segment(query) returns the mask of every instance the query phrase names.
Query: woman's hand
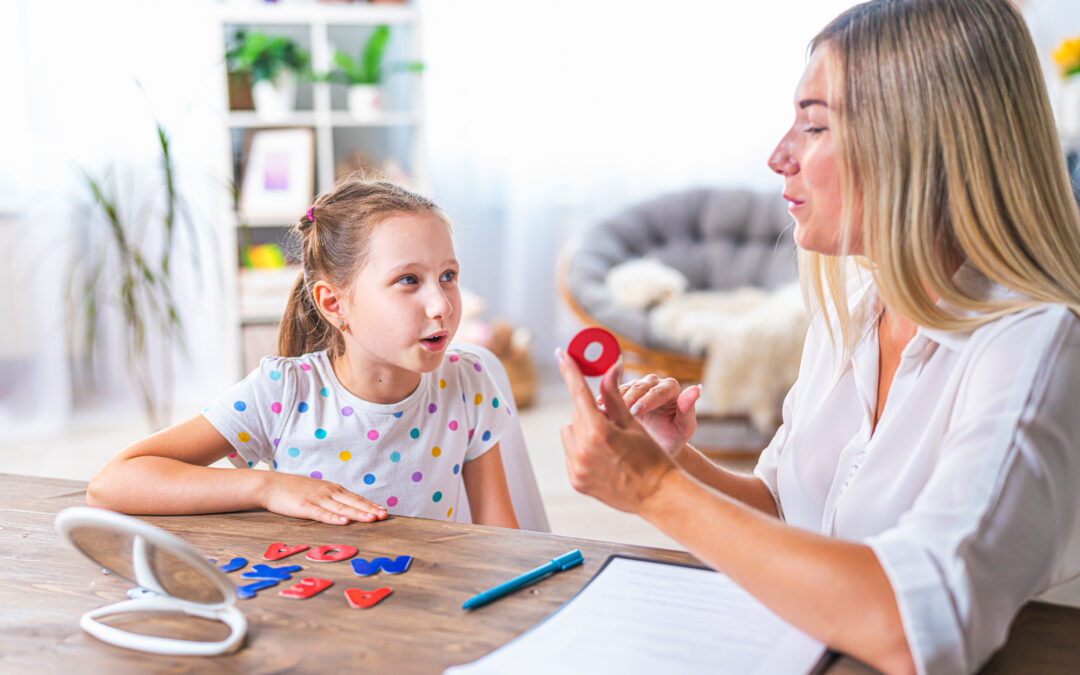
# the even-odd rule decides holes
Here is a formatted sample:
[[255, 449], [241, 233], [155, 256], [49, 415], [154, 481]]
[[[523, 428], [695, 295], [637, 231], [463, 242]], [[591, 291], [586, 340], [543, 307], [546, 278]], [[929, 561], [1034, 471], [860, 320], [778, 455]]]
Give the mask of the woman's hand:
[[[619, 390], [624, 404], [639, 423], [670, 457], [677, 457], [696, 430], [697, 424], [695, 410], [695, 405], [701, 394], [701, 386], [696, 385], [683, 389], [675, 378], [662, 379], [653, 373], [641, 378], [619, 386]], [[597, 396], [597, 402], [602, 404], [602, 396]]]
[[643, 504], [658, 491], [665, 477], [676, 468], [672, 460], [630, 413], [623, 401], [616, 384], [621, 374], [622, 364], [621, 360], [602, 377], [600, 387], [604, 411], [599, 409], [577, 365], [561, 351], [558, 355], [560, 371], [572, 396], [574, 406], [572, 423], [563, 427], [561, 433], [571, 485], [577, 490], [622, 511], [639, 512]]
[[263, 492], [262, 505], [266, 509], [283, 515], [341, 525], [350, 521], [371, 522], [385, 519], [387, 515], [386, 508], [357, 495], [334, 483], [305, 476], [266, 471], [268, 480]]

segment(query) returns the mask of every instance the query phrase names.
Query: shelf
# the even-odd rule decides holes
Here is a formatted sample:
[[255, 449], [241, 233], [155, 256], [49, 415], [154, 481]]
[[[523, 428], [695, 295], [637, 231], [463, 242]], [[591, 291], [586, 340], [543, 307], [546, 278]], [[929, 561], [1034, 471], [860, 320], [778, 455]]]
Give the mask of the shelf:
[[338, 127], [380, 127], [413, 126], [419, 125], [421, 121], [419, 115], [407, 112], [388, 112], [375, 120], [356, 120], [346, 111], [333, 111], [326, 115], [310, 111], [296, 111], [283, 120], [269, 121], [261, 119], [254, 111], [229, 111], [228, 116], [228, 124], [233, 129], [256, 128], [305, 127], [329, 126]]
[[404, 3], [396, 5], [388, 4], [301, 4], [281, 5], [227, 2], [218, 6], [219, 19], [225, 24], [306, 25], [314, 22], [341, 25], [411, 24], [418, 20], [420, 14], [413, 6]]

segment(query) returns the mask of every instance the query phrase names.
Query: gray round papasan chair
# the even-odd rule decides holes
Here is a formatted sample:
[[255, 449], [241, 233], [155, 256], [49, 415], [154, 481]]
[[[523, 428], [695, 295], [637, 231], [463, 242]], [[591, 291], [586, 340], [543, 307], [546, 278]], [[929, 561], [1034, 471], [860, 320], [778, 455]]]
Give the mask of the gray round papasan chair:
[[605, 282], [609, 269], [634, 258], [650, 257], [680, 271], [687, 279], [690, 291], [725, 291], [751, 285], [769, 290], [797, 278], [795, 245], [792, 238], [792, 220], [779, 193], [765, 193], [744, 189], [699, 188], [665, 195], [637, 204], [600, 222], [569, 243], [562, 253], [558, 277], [562, 297], [584, 323], [603, 327], [613, 333], [619, 341], [627, 368], [676, 378], [685, 383], [701, 381], [705, 354], [657, 333], [651, 328], [647, 311], [618, 305]]

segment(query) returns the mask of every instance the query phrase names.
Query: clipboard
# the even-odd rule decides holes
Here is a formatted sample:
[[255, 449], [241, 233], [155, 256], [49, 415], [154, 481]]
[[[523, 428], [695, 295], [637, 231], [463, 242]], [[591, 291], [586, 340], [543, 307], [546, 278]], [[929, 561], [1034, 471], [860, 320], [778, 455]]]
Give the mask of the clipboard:
[[553, 672], [584, 673], [617, 672], [626, 675], [666, 672], [722, 674], [769, 673], [820, 673], [831, 664], [833, 656], [825, 646], [786, 623], [723, 574], [702, 566], [667, 562], [616, 554], [609, 557], [591, 579], [559, 609], [518, 637], [476, 661], [447, 669], [445, 675], [483, 675], [508, 672], [543, 675]]

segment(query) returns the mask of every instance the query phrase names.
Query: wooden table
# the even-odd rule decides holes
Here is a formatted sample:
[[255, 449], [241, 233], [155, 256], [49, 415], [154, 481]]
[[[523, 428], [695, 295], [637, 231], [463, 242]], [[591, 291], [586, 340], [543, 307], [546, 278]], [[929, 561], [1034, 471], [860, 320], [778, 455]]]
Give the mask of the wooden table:
[[[54, 515], [65, 507], [85, 504], [85, 482], [0, 474], [0, 672], [172, 672], [333, 672], [438, 673], [447, 666], [471, 661], [502, 645], [545, 618], [582, 587], [612, 553], [694, 564], [696, 559], [683, 552], [404, 517], [392, 517], [380, 523], [340, 527], [293, 519], [262, 511], [218, 515], [149, 517], [143, 519], [178, 535], [220, 561], [242, 556], [255, 565], [270, 542], [355, 545], [364, 557], [411, 555], [414, 559], [407, 574], [358, 578], [347, 562], [318, 564], [299, 559], [304, 574], [332, 579], [336, 585], [316, 597], [300, 601], [279, 597], [274, 587], [238, 604], [250, 622], [245, 647], [230, 655], [209, 658], [148, 655], [107, 645], [84, 633], [76, 623], [83, 612], [124, 599], [131, 584], [100, 569], [67, 544], [53, 528]], [[1080, 650], [1074, 644], [1080, 632], [1080, 610], [1031, 602], [1018, 619], [1008, 644], [989, 666], [989, 672], [1076, 672]], [[585, 564], [471, 612], [461, 611], [461, 603], [473, 594], [576, 547], [585, 555]], [[370, 610], [351, 609], [344, 598], [344, 588], [372, 588], [391, 586], [394, 594]], [[859, 664], [842, 658], [829, 672], [861, 672]]]

